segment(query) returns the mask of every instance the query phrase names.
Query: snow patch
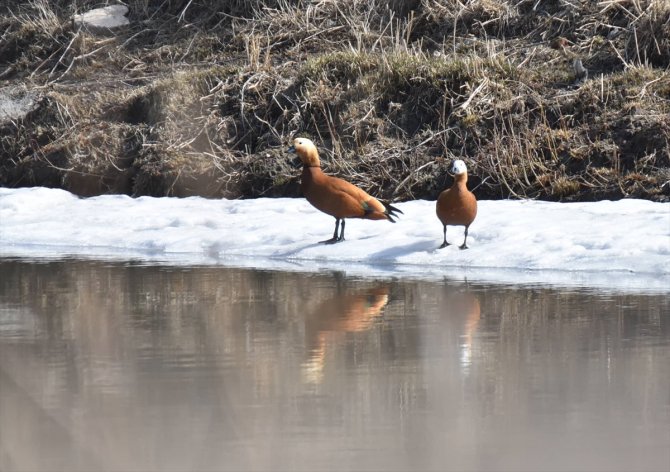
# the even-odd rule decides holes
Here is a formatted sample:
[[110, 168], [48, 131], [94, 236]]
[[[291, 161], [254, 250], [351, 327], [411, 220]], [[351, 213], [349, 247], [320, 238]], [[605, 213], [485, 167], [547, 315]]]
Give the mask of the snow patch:
[[448, 227], [447, 238], [452, 245], [440, 250], [442, 227], [435, 215], [435, 202], [418, 200], [396, 204], [404, 213], [396, 224], [382, 221], [347, 220], [345, 242], [326, 246], [317, 242], [331, 237], [335, 220], [313, 208], [303, 199], [214, 200], [199, 198], [160, 198], [113, 195], [82, 199], [62, 190], [40, 188], [0, 189], [0, 256], [45, 258], [79, 256], [121, 260], [132, 259], [171, 264], [217, 264], [300, 271], [341, 270], [353, 275], [380, 277], [450, 278], [512, 283], [530, 283], [643, 290], [670, 291], [670, 204], [638, 200], [568, 203], [529, 201], [480, 201], [478, 217], [470, 228], [469, 250], [458, 249], [463, 239], [463, 227]]
[[74, 19], [75, 23], [83, 24], [90, 27], [99, 28], [106, 28], [110, 29], [129, 24], [129, 19], [125, 16], [128, 12], [128, 7], [124, 5], [111, 5], [105, 7], [93, 9], [81, 14], [74, 15]]

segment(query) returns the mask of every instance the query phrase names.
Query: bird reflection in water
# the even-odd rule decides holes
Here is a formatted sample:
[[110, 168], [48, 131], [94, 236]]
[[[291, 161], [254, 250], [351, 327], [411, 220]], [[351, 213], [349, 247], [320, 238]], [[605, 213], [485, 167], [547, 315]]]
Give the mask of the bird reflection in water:
[[468, 371], [472, 362], [474, 340], [480, 322], [481, 314], [481, 310], [479, 300], [471, 292], [466, 292], [458, 295], [453, 300], [455, 312], [465, 317], [462, 333], [459, 340], [460, 356], [460, 364], [463, 371]]
[[343, 333], [358, 333], [367, 331], [382, 313], [389, 300], [389, 287], [378, 287], [367, 291], [349, 292], [340, 294], [319, 304], [313, 312], [307, 317], [306, 326], [306, 335], [308, 340], [309, 358], [303, 365], [303, 378], [306, 383], [317, 384], [322, 382], [328, 347]]

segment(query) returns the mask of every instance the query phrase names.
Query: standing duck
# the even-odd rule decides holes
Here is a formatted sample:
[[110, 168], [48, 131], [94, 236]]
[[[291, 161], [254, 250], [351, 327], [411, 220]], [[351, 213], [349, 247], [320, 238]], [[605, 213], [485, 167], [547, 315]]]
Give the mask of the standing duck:
[[443, 191], [439, 196], [436, 203], [436, 212], [439, 219], [443, 223], [444, 240], [440, 248], [443, 248], [449, 245], [446, 238], [447, 225], [460, 225], [465, 226], [464, 241], [459, 249], [467, 249], [467, 239], [469, 226], [475, 219], [477, 212], [477, 200], [473, 193], [467, 189], [467, 168], [465, 164], [462, 160], [456, 160], [453, 164], [450, 171], [454, 174], [454, 183], [450, 188]]
[[[389, 204], [381, 202], [354, 185], [339, 178], [326, 175], [321, 171], [319, 156], [316, 147], [311, 140], [304, 138], [296, 138], [288, 152], [296, 153], [303, 167], [301, 178], [301, 189], [308, 202], [321, 211], [336, 218], [334, 235], [331, 239], [319, 242], [327, 244], [334, 244], [344, 240], [345, 218], [358, 218], [374, 220], [387, 220], [393, 222], [400, 210]], [[341, 220], [341, 229], [339, 235], [337, 234]]]

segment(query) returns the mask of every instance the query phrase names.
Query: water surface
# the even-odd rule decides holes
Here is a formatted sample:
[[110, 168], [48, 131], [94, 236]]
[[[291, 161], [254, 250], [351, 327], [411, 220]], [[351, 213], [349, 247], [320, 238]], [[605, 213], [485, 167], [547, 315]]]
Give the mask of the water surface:
[[670, 471], [670, 302], [666, 294], [629, 294], [553, 288], [349, 278], [337, 273], [307, 274], [210, 267], [179, 268], [71, 260], [42, 263], [0, 259], [0, 470], [50, 471], [325, 470], [637, 470]]

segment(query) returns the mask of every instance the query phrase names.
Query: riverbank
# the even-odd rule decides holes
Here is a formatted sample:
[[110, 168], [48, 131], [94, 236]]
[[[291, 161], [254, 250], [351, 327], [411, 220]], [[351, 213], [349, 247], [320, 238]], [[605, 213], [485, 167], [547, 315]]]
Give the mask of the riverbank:
[[92, 31], [72, 22], [73, 16], [99, 3], [34, 1], [9, 1], [0, 10], [0, 87], [7, 98], [30, 105], [25, 115], [0, 120], [0, 186], [55, 186], [83, 196], [116, 193], [138, 196], [193, 196], [239, 198], [298, 196], [298, 173], [284, 150], [294, 135], [308, 136], [318, 144], [326, 172], [344, 177], [380, 197], [393, 200], [432, 199], [449, 183], [448, 163], [455, 158], [465, 159], [471, 171], [470, 184], [479, 198], [534, 198], [547, 200], [580, 201], [632, 197], [666, 202], [670, 195], [670, 2], [614, 0], [592, 3], [474, 0], [465, 4], [451, 0], [310, 2], [265, 0], [129, 2], [129, 25], [110, 31]]

